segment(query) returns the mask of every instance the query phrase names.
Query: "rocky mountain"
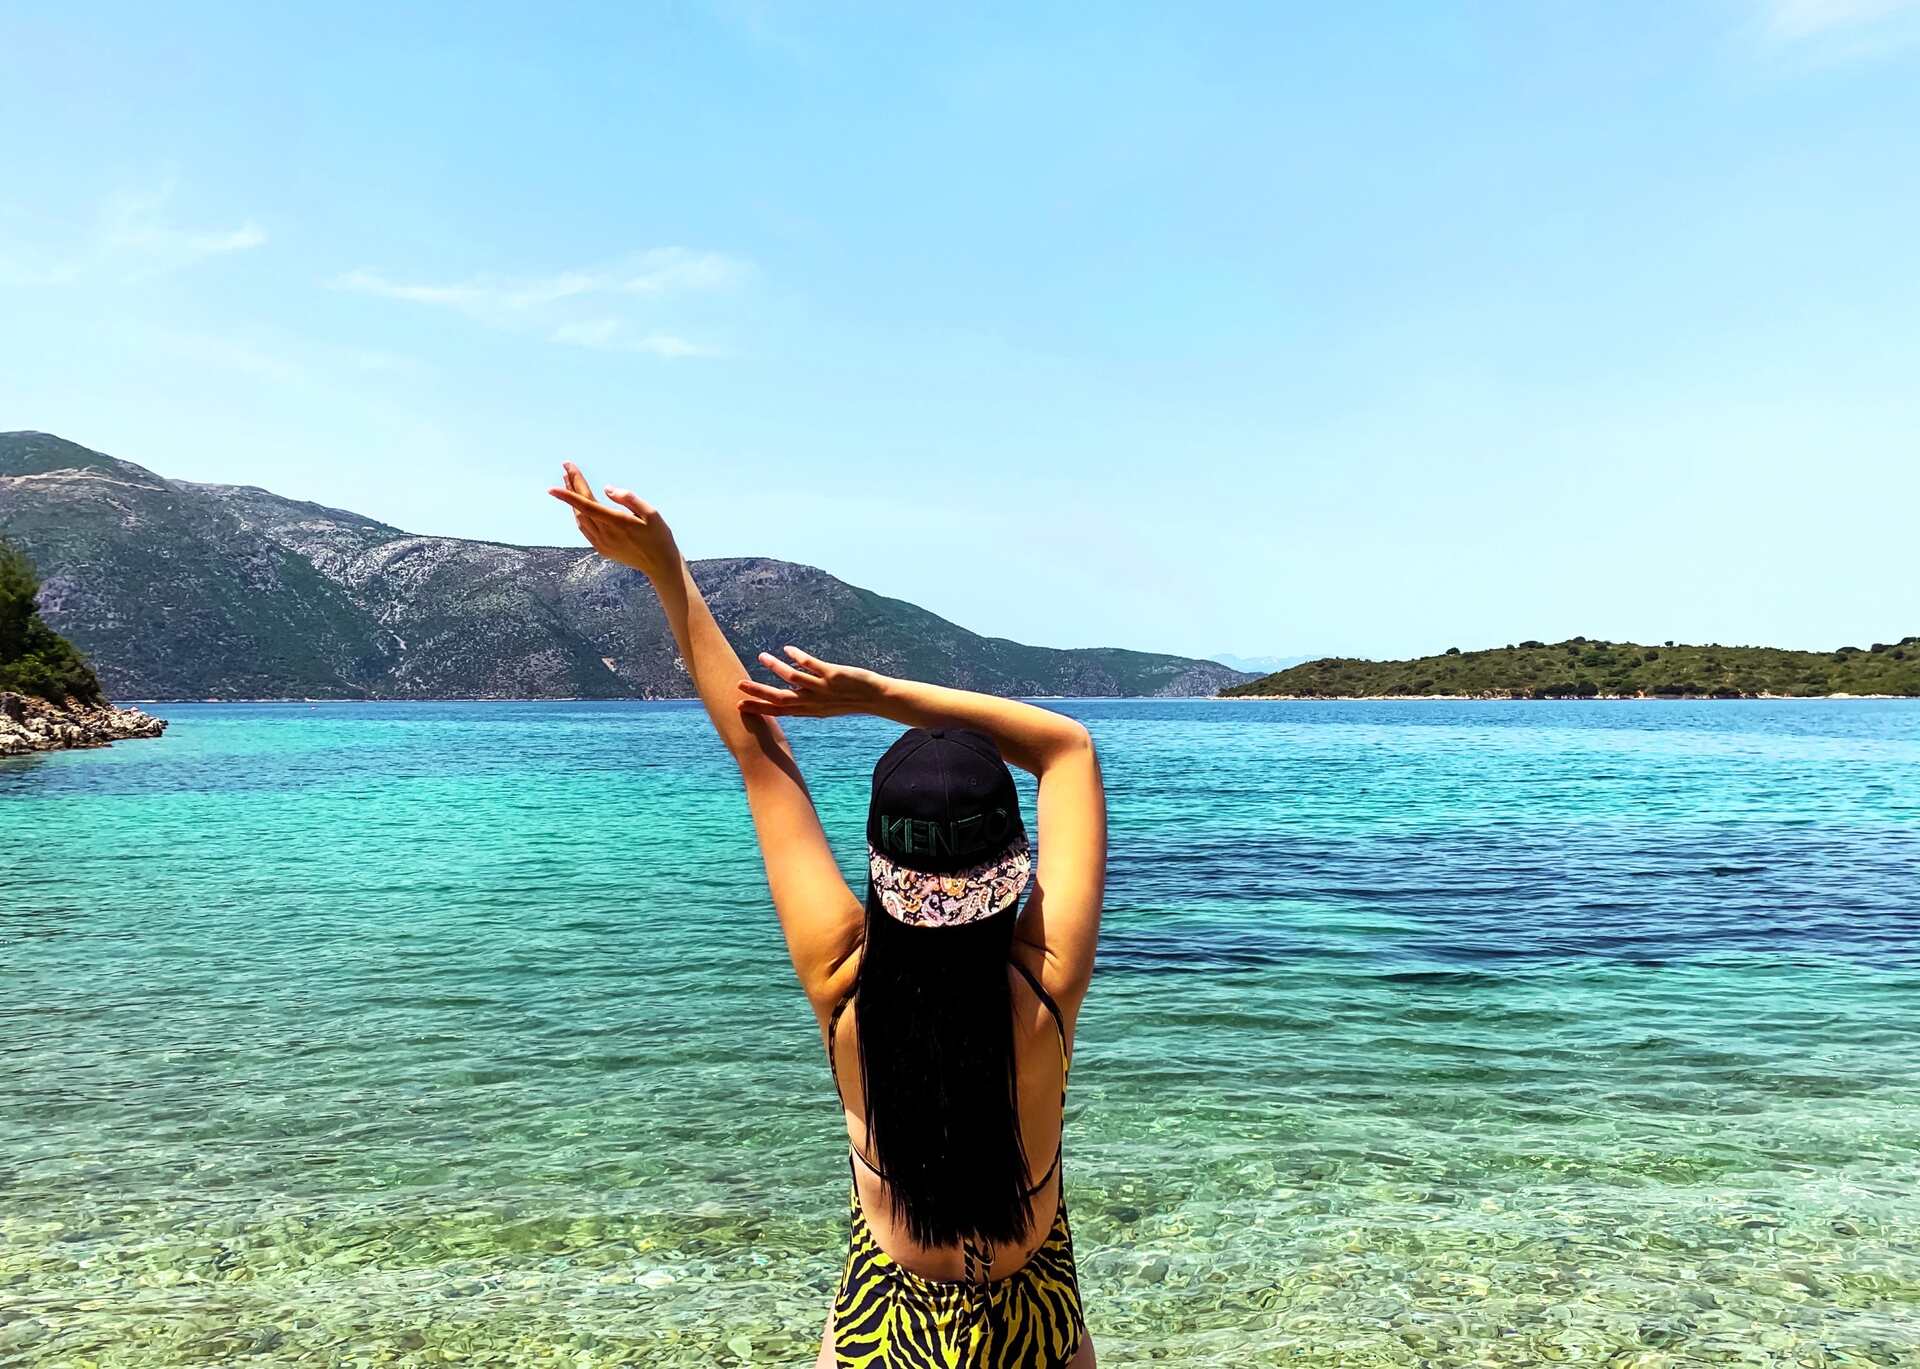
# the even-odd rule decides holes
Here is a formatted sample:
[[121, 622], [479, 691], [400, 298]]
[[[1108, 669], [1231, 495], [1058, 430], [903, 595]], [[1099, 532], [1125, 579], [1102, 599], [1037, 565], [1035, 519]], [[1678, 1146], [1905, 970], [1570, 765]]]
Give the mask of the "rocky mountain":
[[[250, 487], [176, 481], [46, 433], [0, 433], [0, 533], [22, 548], [40, 569], [42, 616], [87, 653], [110, 695], [125, 698], [397, 697], [683, 697], [691, 692], [662, 615], [644, 578], [583, 548], [531, 547], [412, 534], [368, 518]], [[696, 561], [693, 569], [720, 623], [743, 656], [786, 642], [890, 673], [1014, 695], [1208, 695], [1249, 678], [1215, 662], [1117, 649], [1050, 649], [980, 636], [911, 604], [856, 587], [814, 567], [761, 558]]]

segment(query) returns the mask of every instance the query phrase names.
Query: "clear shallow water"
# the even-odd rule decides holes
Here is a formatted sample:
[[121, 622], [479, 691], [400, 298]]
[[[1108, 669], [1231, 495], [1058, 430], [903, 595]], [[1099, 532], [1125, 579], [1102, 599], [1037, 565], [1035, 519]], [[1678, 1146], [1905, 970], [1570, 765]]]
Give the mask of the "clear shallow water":
[[[1080, 1028], [1065, 1164], [1088, 1316], [1106, 1365], [1920, 1364], [1920, 704], [1072, 703], [1102, 744], [1114, 813], [1111, 900], [1100, 970]], [[821, 1048], [782, 951], [730, 767], [693, 706], [652, 704], [170, 706], [166, 740], [0, 763], [0, 1365], [407, 1364], [809, 1364], [844, 1247], [845, 1159]], [[892, 729], [847, 720], [796, 727], [796, 744], [848, 870], [857, 868], [867, 771]]]

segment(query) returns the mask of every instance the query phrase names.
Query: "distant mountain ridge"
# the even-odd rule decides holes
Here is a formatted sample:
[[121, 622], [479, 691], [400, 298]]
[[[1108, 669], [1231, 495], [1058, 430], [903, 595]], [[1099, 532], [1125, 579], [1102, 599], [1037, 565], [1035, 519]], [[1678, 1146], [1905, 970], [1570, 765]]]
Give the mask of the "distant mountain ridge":
[[[41, 572], [41, 614], [88, 655], [108, 692], [119, 698], [324, 698], [687, 697], [692, 692], [662, 614], [644, 578], [583, 548], [532, 547], [413, 534], [355, 513], [284, 497], [255, 487], [168, 480], [145, 468], [42, 432], [0, 433], [0, 532], [25, 551]], [[886, 672], [1011, 695], [1207, 696], [1249, 677], [1215, 662], [1119, 649], [1052, 649], [977, 635], [912, 604], [848, 584], [817, 568], [761, 557], [697, 561], [692, 568], [724, 631], [750, 662], [755, 651], [789, 642]]]
[[1258, 675], [1273, 673], [1317, 658], [1310, 654], [1283, 656], [1268, 655], [1242, 656], [1223, 651], [1212, 654], [1207, 658], [1237, 671]]

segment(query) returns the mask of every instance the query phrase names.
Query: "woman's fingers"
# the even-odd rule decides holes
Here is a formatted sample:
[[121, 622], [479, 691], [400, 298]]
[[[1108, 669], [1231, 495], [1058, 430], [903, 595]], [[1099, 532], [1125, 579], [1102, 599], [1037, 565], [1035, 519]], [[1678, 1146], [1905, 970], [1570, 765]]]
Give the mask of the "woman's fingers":
[[759, 701], [775, 703], [790, 703], [798, 701], [799, 696], [795, 691], [768, 685], [749, 679], [744, 679], [738, 682], [738, 688], [742, 693]]
[[623, 506], [644, 521], [648, 521], [656, 517], [658, 512], [653, 506], [636, 496], [630, 491], [609, 486], [605, 490], [608, 499]]
[[645, 524], [658, 517], [656, 509], [629, 491], [608, 486], [605, 492], [611, 503], [601, 503], [594, 495], [583, 473], [574, 462], [563, 462], [564, 484], [549, 489], [549, 494], [573, 507], [577, 514], [629, 526]]
[[633, 515], [622, 508], [610, 507], [594, 500], [589, 496], [583, 496], [571, 490], [556, 487], [548, 490], [549, 494], [592, 518], [613, 522], [635, 522]]
[[827, 664], [794, 646], [788, 645], [782, 648], [789, 658], [801, 668], [817, 676], [824, 678], [828, 672]]
[[759, 662], [782, 679], [797, 687], [816, 685], [820, 682], [818, 678], [803, 672], [767, 652], [763, 651], [758, 654]]
[[589, 498], [584, 497], [565, 487], [551, 487], [547, 492], [553, 497], [571, 506], [578, 512], [591, 514], [599, 510], [600, 506]]
[[791, 646], [787, 646], [782, 649], [793, 659], [794, 664], [789, 667], [787, 662], [781, 662], [769, 655], [768, 659], [781, 666], [801, 671], [814, 683], [824, 683], [828, 668], [822, 663]]
[[751, 698], [742, 698], [738, 703], [738, 711], [744, 716], [750, 716], [774, 718], [810, 715], [814, 711], [797, 704], [779, 704]]

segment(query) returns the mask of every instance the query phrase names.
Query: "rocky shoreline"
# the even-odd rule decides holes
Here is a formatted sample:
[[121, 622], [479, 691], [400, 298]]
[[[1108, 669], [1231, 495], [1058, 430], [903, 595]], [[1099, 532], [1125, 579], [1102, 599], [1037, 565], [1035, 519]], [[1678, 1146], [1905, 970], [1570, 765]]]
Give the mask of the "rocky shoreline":
[[60, 703], [11, 692], [0, 692], [0, 757], [42, 751], [105, 746], [119, 740], [160, 737], [168, 724], [134, 708], [118, 708], [108, 703], [84, 703], [70, 699]]

